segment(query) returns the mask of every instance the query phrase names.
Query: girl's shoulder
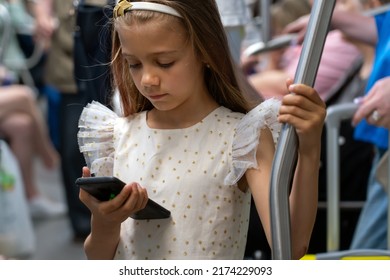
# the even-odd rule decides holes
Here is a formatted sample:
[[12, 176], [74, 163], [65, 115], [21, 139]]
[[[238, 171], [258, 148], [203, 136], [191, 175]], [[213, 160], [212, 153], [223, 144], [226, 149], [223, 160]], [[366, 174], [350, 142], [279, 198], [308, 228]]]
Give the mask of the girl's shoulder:
[[118, 115], [113, 111], [106, 106], [96, 101], [92, 101], [92, 102], [87, 104], [84, 108], [80, 117], [81, 120], [87, 120], [91, 118], [98, 120], [102, 119], [107, 120], [107, 118], [111, 120], [118, 118]]
[[225, 180], [225, 183], [231, 185], [237, 183], [238, 181], [243, 175], [248, 168], [257, 168], [258, 164], [256, 160], [256, 152], [259, 144], [261, 131], [262, 129], [267, 128], [271, 131], [275, 146], [278, 140], [281, 128], [281, 123], [278, 122], [278, 114], [280, 106], [280, 101], [272, 98], [264, 101], [243, 116], [236, 126], [234, 136], [232, 147], [232, 165], [233, 167]]
[[257, 132], [259, 135], [259, 130], [265, 127], [269, 128], [272, 132], [274, 139], [275, 144], [279, 133], [281, 125], [278, 121], [279, 110], [281, 102], [275, 98], [271, 98], [264, 101], [251, 110], [247, 114], [246, 113], [238, 124], [236, 129], [237, 133], [236, 142], [243, 140], [241, 135], [246, 135], [249, 133]]
[[94, 101], [88, 104], [83, 110], [79, 119], [79, 131], [77, 136], [78, 138], [79, 149], [84, 155], [86, 162], [92, 173], [100, 176], [107, 175], [111, 175], [112, 169], [112, 161], [111, 156], [114, 150], [114, 127], [119, 117], [117, 114], [99, 102]]

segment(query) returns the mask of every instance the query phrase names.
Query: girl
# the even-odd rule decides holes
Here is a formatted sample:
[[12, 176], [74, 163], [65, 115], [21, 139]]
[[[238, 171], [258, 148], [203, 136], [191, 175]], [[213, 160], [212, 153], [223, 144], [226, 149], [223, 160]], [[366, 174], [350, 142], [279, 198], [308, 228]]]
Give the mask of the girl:
[[[299, 138], [299, 158], [290, 197], [293, 257], [297, 259], [304, 255], [308, 246], [317, 208], [317, 190], [321, 132], [326, 112], [324, 104], [314, 89], [304, 85], [294, 85], [288, 80], [289, 91], [296, 93], [284, 97], [282, 102], [270, 99], [250, 110], [250, 105], [244, 97], [237, 80], [224, 31], [214, 0], [170, 0], [129, 2], [125, 0], [118, 3], [114, 11], [113, 57], [112, 65], [115, 82], [120, 92], [123, 116], [119, 117], [101, 104], [95, 102], [87, 106], [81, 115], [79, 127], [80, 150], [84, 153], [89, 167], [83, 169], [83, 176], [98, 175], [113, 175], [128, 183], [118, 196], [107, 202], [101, 202], [80, 189], [80, 198], [92, 212], [91, 231], [85, 242], [86, 256], [91, 259], [243, 259], [249, 218], [250, 198], [253, 194], [269, 243], [271, 240], [269, 210], [269, 182], [275, 147], [281, 123], [288, 123], [294, 126]], [[128, 216], [143, 208], [149, 197], [171, 211], [171, 218], [158, 220], [134, 220]]]

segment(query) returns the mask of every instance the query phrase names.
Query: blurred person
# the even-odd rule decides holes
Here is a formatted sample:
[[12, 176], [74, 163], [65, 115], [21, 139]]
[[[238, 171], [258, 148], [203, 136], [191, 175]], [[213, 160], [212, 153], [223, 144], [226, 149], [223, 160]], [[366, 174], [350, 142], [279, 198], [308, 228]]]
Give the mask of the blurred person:
[[[4, 43], [2, 67], [0, 95], [2, 111], [0, 112], [1, 120], [1, 135], [9, 142], [10, 146], [19, 162], [25, 187], [26, 194], [29, 204], [30, 211], [33, 218], [45, 218], [60, 215], [66, 213], [66, 207], [58, 202], [51, 201], [47, 198], [39, 193], [39, 189], [36, 185], [33, 161], [37, 154], [42, 160], [46, 168], [52, 169], [58, 166], [59, 156], [53, 145], [47, 131], [45, 119], [37, 102], [36, 93], [33, 89], [27, 86], [17, 85], [22, 82], [32, 82], [24, 79], [27, 69], [26, 58], [19, 44], [17, 36], [18, 33], [30, 33], [34, 25], [34, 19], [29, 15], [23, 2], [19, 0], [0, 1], [0, 3], [4, 5], [9, 13], [10, 25], [3, 26], [9, 30], [4, 29], [0, 36], [2, 40], [8, 40]], [[8, 30], [8, 38], [3, 37], [7, 34]], [[33, 82], [28, 86], [34, 86]]]
[[[380, 182], [376, 175], [381, 159], [389, 148], [384, 145], [388, 144], [388, 140], [383, 134], [387, 132], [390, 127], [390, 71], [388, 71], [386, 76], [376, 81], [367, 94], [361, 101], [361, 105], [355, 114], [352, 122], [359, 128], [359, 125], [371, 126], [377, 128], [376, 137], [376, 141], [382, 145], [377, 147], [377, 151], [370, 177], [367, 193], [367, 199], [361, 213], [351, 245], [351, 249], [388, 249], [387, 242], [388, 219], [387, 214], [389, 199], [386, 190], [387, 186]], [[355, 133], [358, 138], [362, 132], [366, 138], [366, 133], [362, 131], [363, 127]], [[390, 49], [388, 52], [387, 58], [390, 58]], [[390, 18], [389, 11], [387, 18]], [[373, 132], [372, 127], [369, 132]]]
[[[6, 24], [7, 20], [3, 18], [2, 24], [4, 28], [0, 34], [0, 39], [2, 42], [4, 48], [2, 51], [2, 60], [0, 64], [7, 68], [8, 74], [13, 83], [18, 83], [23, 82], [23, 74], [26, 69], [27, 71], [26, 58], [19, 44], [17, 36], [18, 32], [28, 32], [34, 24], [33, 18], [28, 14], [22, 1], [20, 0], [0, 0], [0, 2], [7, 10], [9, 18], [9, 25]], [[7, 39], [5, 36], [8, 34]]]
[[[365, 97], [359, 100], [360, 105], [354, 116], [353, 120], [353, 124], [358, 125], [364, 118], [369, 124], [380, 127], [390, 128], [390, 75], [389, 75], [381, 79], [376, 82], [371, 90], [369, 91]], [[373, 113], [376, 111], [378, 113]]]
[[[292, 46], [264, 52], [258, 55], [254, 55], [250, 57], [246, 57], [242, 56], [241, 66], [245, 73], [248, 74], [250, 82], [260, 94], [266, 98], [270, 97], [270, 91], [278, 95], [281, 92], [286, 93], [286, 88], [282, 86], [282, 85], [288, 76], [284, 73], [283, 69], [288, 62], [290, 55], [286, 55], [289, 53], [289, 49], [299, 49], [293, 54], [299, 57], [300, 47], [295, 46]], [[281, 30], [289, 23], [304, 15], [310, 13], [310, 6], [307, 0], [297, 1], [289, 0], [273, 3], [270, 8], [270, 29], [271, 39], [281, 35]], [[293, 75], [288, 77], [294, 77], [294, 72]]]
[[[332, 96], [334, 89], [334, 85], [338, 85], [351, 67], [362, 55], [355, 46], [343, 38], [343, 34], [339, 31], [330, 31], [327, 36], [314, 86], [319, 93], [322, 99], [326, 101]], [[259, 93], [266, 98], [275, 97], [280, 98], [288, 93], [285, 87], [281, 86], [288, 77], [294, 77], [299, 61], [302, 45], [293, 43], [290, 46], [267, 53], [268, 58], [263, 67], [255, 74], [249, 76], [249, 80]], [[273, 36], [282, 35], [283, 31], [287, 24], [301, 17], [310, 13], [312, 1], [305, 1], [283, 0], [272, 5], [271, 13], [272, 13]], [[341, 59], [344, 63], [339, 63]]]
[[[271, 39], [281, 35], [284, 28], [288, 23], [292, 22], [301, 16], [309, 14], [311, 10], [311, 7], [308, 0], [303, 0], [299, 1], [289, 0], [286, 1], [283, 0], [279, 1], [273, 1], [270, 6], [270, 33]], [[273, 51], [269, 51], [248, 57], [241, 56], [241, 66], [246, 74], [251, 74], [266, 69], [270, 69], [277, 68], [279, 63], [280, 57], [286, 48], [281, 48]], [[260, 8], [256, 7], [254, 11], [252, 7], [253, 14]], [[260, 33], [261, 29], [256, 32]], [[259, 2], [255, 2], [257, 6]], [[260, 29], [260, 25], [256, 28]], [[250, 43], [258, 43], [252, 41]]]
[[37, 105], [33, 91], [26, 86], [20, 85], [0, 86], [0, 137], [6, 140], [18, 161], [20, 166], [23, 181], [30, 211], [32, 218], [47, 218], [65, 214], [67, 210], [65, 206], [61, 203], [52, 201], [40, 193], [39, 188], [36, 184], [36, 178], [34, 168], [34, 160], [37, 155], [46, 169], [53, 169], [57, 167], [59, 163], [59, 156], [48, 134], [45, 121], [40, 109]]
[[35, 5], [38, 10], [36, 14], [53, 20], [43, 20], [36, 33], [42, 38], [47, 40], [49, 48], [46, 69], [45, 68], [46, 84], [59, 91], [59, 106], [58, 121], [60, 144], [60, 150], [62, 161], [62, 175], [69, 211], [69, 216], [74, 236], [74, 242], [84, 241], [90, 230], [90, 212], [80, 201], [78, 197], [78, 190], [75, 185], [76, 179], [81, 176], [80, 171], [82, 167], [86, 165], [83, 155], [79, 152], [77, 139], [78, 121], [83, 107], [94, 99], [110, 107], [112, 89], [109, 65], [111, 40], [110, 27], [108, 20], [115, 2], [114, 0], [79, 0], [75, 6], [73, 1], [43, 0], [42, 5]]
[[[351, 249], [387, 249], [387, 215], [388, 197], [375, 175], [378, 165], [380, 159], [388, 148], [388, 129], [384, 127], [379, 127], [382, 116], [387, 115], [388, 111], [384, 111], [382, 107], [386, 104], [385, 99], [377, 103], [384, 103], [370, 112], [366, 112], [368, 105], [364, 106], [369, 96], [378, 96], [377, 92], [381, 92], [387, 84], [387, 80], [382, 80], [390, 75], [390, 66], [388, 62], [390, 57], [390, 11], [382, 13], [373, 17], [358, 14], [341, 10], [335, 10], [332, 17], [331, 24], [332, 28], [341, 30], [347, 37], [375, 46], [375, 58], [365, 91], [367, 97], [364, 98], [360, 110], [356, 111], [352, 124], [356, 125], [355, 132], [355, 139], [371, 143], [375, 145], [375, 155], [367, 188], [367, 198], [359, 219], [351, 245]], [[308, 17], [303, 17], [287, 26], [285, 32], [299, 32], [301, 38], [306, 31], [308, 21]], [[373, 0], [372, 3], [377, 7], [390, 2], [387, 0]]]
[[[375, 48], [371, 45], [349, 37], [343, 34], [344, 39], [352, 44], [358, 49], [362, 56], [362, 62], [357, 75], [354, 76], [352, 81], [348, 87], [344, 91], [343, 96], [340, 96], [337, 100], [338, 103], [347, 102], [351, 102], [354, 97], [358, 97], [364, 95], [368, 79], [371, 72], [375, 54]], [[336, 10], [343, 10], [356, 13], [362, 13], [367, 10], [377, 7], [376, 1], [368, 0], [340, 0], [336, 2]]]
[[76, 28], [76, 11], [73, 0], [44, 0], [35, 3], [36, 7], [33, 11], [35, 12], [35, 17], [41, 17], [47, 19], [39, 21], [36, 30], [37, 37], [46, 42], [47, 48], [47, 56], [44, 68], [44, 83], [55, 91], [59, 98], [59, 103], [57, 108], [59, 143], [59, 152], [61, 156], [61, 172], [68, 208], [69, 217], [74, 237], [74, 241], [83, 241], [90, 230], [90, 214], [87, 208], [78, 200], [78, 190], [75, 185], [75, 181], [80, 175], [80, 168], [85, 165], [85, 161], [78, 151], [77, 136], [77, 125], [79, 116], [84, 105], [79, 96], [76, 82], [74, 74], [74, 41], [73, 34]]
[[39, 0], [39, 4], [37, 0], [25, 0], [26, 6], [30, 13], [33, 17], [35, 22], [34, 25], [34, 30], [33, 35], [36, 43], [41, 44], [46, 50], [50, 47], [51, 43], [51, 37], [53, 34], [54, 30], [58, 27], [59, 23], [58, 19], [55, 14], [51, 13], [52, 5], [52, 0]]

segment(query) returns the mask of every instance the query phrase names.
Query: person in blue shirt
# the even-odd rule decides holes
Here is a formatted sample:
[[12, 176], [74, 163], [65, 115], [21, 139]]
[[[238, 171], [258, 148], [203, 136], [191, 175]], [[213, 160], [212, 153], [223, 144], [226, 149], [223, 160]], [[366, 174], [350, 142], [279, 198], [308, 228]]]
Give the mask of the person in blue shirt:
[[[356, 127], [355, 134], [356, 139], [373, 143], [376, 147], [376, 154], [370, 177], [368, 184], [367, 199], [360, 216], [351, 245], [351, 249], [363, 249], [367, 248], [378, 249], [387, 249], [387, 217], [388, 197], [383, 186], [378, 181], [375, 176], [379, 160], [388, 148], [388, 128], [378, 126], [385, 113], [389, 111], [381, 109], [381, 102], [378, 102], [378, 107], [367, 113], [365, 117]], [[376, 47], [376, 56], [370, 78], [367, 85], [367, 94], [365, 99], [363, 99], [363, 105], [367, 102], [368, 98], [378, 93], [380, 89], [387, 88], [382, 85], [390, 75], [390, 10], [388, 12], [375, 17], [375, 20], [377, 28], [378, 40]], [[354, 119], [356, 124], [358, 119]]]

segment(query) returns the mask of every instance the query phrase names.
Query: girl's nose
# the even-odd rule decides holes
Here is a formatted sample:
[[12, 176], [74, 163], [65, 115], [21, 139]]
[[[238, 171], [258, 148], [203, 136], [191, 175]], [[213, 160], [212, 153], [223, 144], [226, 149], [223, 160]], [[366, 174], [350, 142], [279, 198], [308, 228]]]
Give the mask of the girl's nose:
[[148, 87], [155, 86], [159, 84], [159, 79], [157, 75], [152, 71], [147, 69], [145, 69], [142, 76], [141, 83], [144, 87]]

